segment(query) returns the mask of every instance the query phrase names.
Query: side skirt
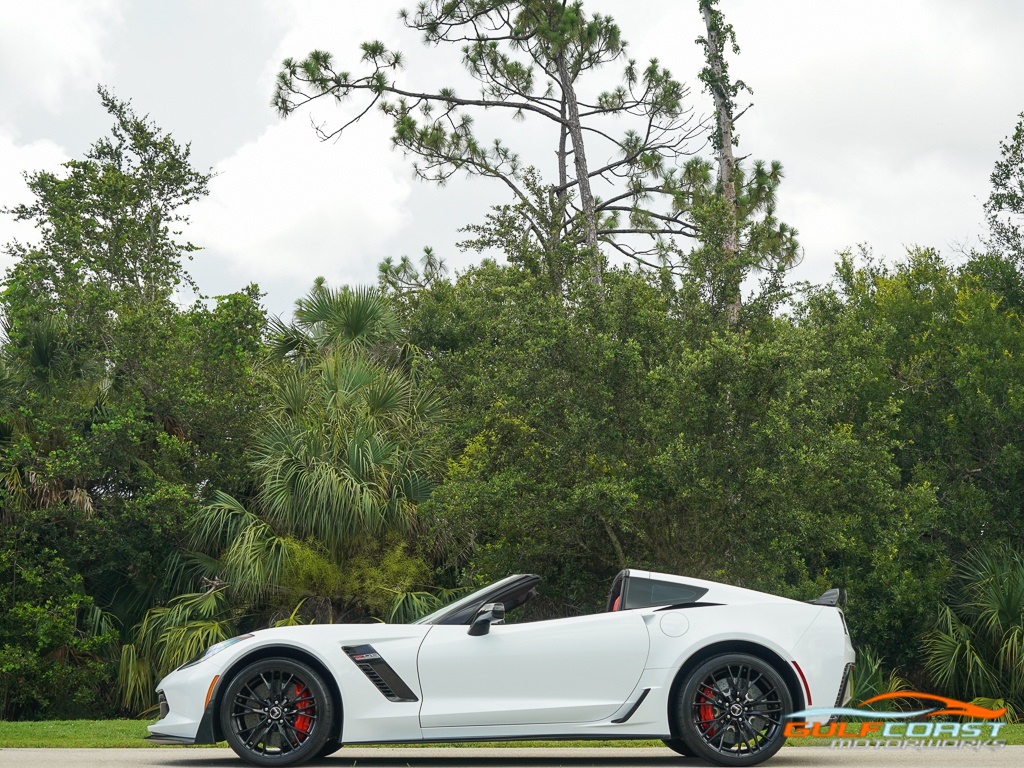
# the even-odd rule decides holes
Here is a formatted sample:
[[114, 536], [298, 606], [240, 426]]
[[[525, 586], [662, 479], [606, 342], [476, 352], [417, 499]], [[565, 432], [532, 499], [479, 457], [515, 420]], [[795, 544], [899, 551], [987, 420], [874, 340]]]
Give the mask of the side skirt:
[[148, 742], [156, 744], [177, 745], [192, 745], [196, 743], [195, 739], [183, 737], [154, 733], [144, 739]]
[[345, 746], [380, 744], [439, 744], [485, 742], [549, 741], [617, 741], [640, 740], [660, 740], [672, 738], [671, 734], [586, 735], [576, 734], [566, 734], [550, 735], [546, 734], [535, 736], [511, 736], [427, 738], [419, 740], [377, 741], [344, 741]]

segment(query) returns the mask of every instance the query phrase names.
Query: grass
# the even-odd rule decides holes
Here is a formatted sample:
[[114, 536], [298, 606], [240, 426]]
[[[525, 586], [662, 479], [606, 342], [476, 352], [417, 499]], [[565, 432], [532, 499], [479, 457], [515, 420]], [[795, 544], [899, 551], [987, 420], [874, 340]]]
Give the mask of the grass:
[[104, 747], [141, 747], [140, 740], [149, 735], [145, 725], [154, 721], [126, 720], [107, 720], [103, 721], [73, 720], [74, 721], [0, 722], [0, 748], [23, 748], [46, 747], [81, 748]]
[[[77, 720], [73, 721], [0, 722], [0, 748], [125, 748], [153, 746], [143, 740], [148, 734], [146, 727], [151, 721], [129, 720], [108, 720], [100, 721]], [[506, 748], [531, 747], [660, 747], [662, 742], [655, 740], [623, 741], [588, 741], [477, 742], [454, 744], [448, 746]], [[1024, 724], [1003, 726], [998, 737], [1013, 745], [1024, 745]], [[789, 739], [789, 746], [830, 746], [832, 739], [811, 739]], [[436, 744], [398, 745], [432, 747]]]

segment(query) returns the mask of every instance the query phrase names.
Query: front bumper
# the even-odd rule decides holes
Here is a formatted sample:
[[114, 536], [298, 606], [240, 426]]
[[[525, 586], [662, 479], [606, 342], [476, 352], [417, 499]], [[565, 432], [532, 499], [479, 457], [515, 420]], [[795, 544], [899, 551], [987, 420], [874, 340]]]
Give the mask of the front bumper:
[[[147, 727], [151, 735], [146, 739], [154, 743], [167, 744], [213, 744], [217, 742], [215, 704], [223, 678], [217, 677], [208, 665], [200, 664], [193, 668], [181, 669], [171, 673], [160, 682], [160, 720]], [[209, 700], [207, 704], [206, 697], [209, 691]]]

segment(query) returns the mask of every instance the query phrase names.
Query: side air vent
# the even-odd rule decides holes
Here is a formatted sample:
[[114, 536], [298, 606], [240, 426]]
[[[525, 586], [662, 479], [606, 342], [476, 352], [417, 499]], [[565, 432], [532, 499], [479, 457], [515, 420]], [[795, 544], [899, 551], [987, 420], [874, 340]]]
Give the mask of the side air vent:
[[418, 698], [404, 681], [370, 644], [358, 646], [343, 646], [343, 650], [370, 681], [390, 702], [417, 702]]

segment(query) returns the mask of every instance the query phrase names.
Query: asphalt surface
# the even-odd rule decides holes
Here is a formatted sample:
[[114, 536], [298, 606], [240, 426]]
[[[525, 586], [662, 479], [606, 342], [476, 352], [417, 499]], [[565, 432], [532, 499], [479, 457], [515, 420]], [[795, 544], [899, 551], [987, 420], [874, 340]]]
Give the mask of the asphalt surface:
[[[684, 768], [709, 765], [699, 760], [682, 758], [665, 748], [591, 748], [571, 749], [549, 748], [344, 748], [333, 756], [303, 765], [330, 768], [561, 768]], [[939, 749], [835, 749], [812, 747], [786, 747], [765, 765], [771, 768], [826, 766], [917, 766], [931, 768], [982, 768], [1024, 765], [1024, 745], [998, 749], [985, 748]], [[151, 766], [191, 768], [243, 768], [247, 766], [228, 749], [198, 749], [167, 747], [132, 749], [0, 749], [0, 766], [15, 768], [147, 768]]]

